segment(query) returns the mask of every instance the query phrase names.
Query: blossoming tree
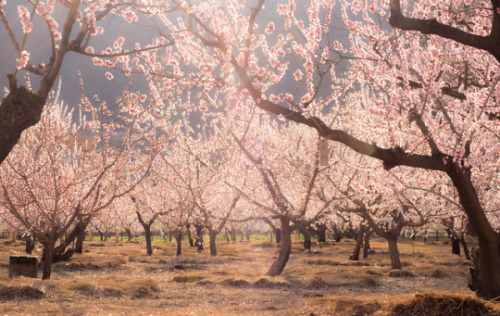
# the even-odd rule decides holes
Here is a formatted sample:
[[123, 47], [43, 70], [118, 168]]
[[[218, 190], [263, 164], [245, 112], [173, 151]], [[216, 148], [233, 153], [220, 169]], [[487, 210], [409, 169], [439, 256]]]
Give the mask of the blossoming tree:
[[[224, 92], [236, 107], [255, 106], [274, 114], [315, 129], [321, 137], [341, 143], [355, 151], [382, 161], [387, 170], [403, 166], [426, 169], [446, 174], [458, 193], [459, 201], [470, 222], [478, 234], [480, 249], [478, 294], [487, 298], [500, 296], [500, 239], [488, 218], [489, 200], [482, 200], [477, 190], [482, 190], [483, 174], [498, 174], [499, 154], [498, 148], [499, 48], [500, 11], [498, 1], [457, 1], [446, 3], [425, 0], [402, 4], [398, 1], [309, 1], [305, 11], [298, 10], [294, 0], [275, 3], [260, 1], [248, 8], [242, 1], [214, 2], [175, 2], [186, 18], [180, 23], [165, 23], [166, 29], [180, 33], [176, 39], [176, 48], [180, 51], [196, 46], [195, 53], [182, 54], [184, 63], [201, 70], [209, 68], [213, 79], [204, 81], [207, 93]], [[363, 91], [365, 98], [356, 105], [346, 104], [345, 97], [357, 90]], [[351, 69], [340, 77], [334, 72], [338, 64], [348, 61]], [[378, 132], [371, 135], [356, 127], [361, 122], [375, 126]], [[267, 10], [276, 10], [278, 17], [269, 21], [263, 13], [264, 4]], [[347, 40], [342, 41], [335, 37], [337, 28], [342, 28]], [[497, 176], [487, 186], [498, 189]], [[333, 118], [325, 117], [325, 113], [333, 114]], [[396, 29], [389, 28], [387, 22], [391, 23]]]

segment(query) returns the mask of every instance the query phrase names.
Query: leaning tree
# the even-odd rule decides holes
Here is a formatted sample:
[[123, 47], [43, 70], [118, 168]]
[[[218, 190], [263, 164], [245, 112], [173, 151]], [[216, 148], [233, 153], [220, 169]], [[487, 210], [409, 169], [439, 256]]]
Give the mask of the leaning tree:
[[[498, 175], [499, 156], [498, 151], [499, 45], [500, 16], [498, 1], [458, 1], [445, 3], [425, 0], [401, 5], [399, 1], [309, 1], [305, 10], [299, 10], [294, 0], [272, 3], [261, 0], [248, 6], [243, 1], [212, 2], [198, 1], [192, 2], [172, 1], [185, 18], [172, 23], [165, 14], [165, 30], [177, 33], [175, 51], [184, 65], [197, 69], [208, 77], [200, 82], [206, 94], [224, 94], [230, 107], [243, 108], [255, 106], [268, 112], [315, 129], [322, 138], [341, 143], [359, 153], [380, 160], [387, 171], [402, 166], [425, 169], [446, 174], [458, 193], [460, 204], [478, 235], [480, 248], [478, 294], [483, 297], [494, 298], [500, 296], [500, 238], [487, 217], [489, 204], [478, 192], [482, 185], [477, 181], [480, 174]], [[378, 127], [380, 132], [372, 136], [358, 128], [360, 120]], [[358, 90], [365, 94], [364, 100], [353, 105], [346, 102], [346, 96]], [[349, 70], [341, 74], [335, 71], [345, 63], [349, 63]], [[349, 111], [355, 106], [363, 112], [363, 117]], [[419, 136], [420, 142], [409, 142], [406, 136]], [[498, 188], [497, 175], [493, 177], [490, 187]], [[338, 119], [326, 118], [325, 113], [331, 114]], [[387, 136], [381, 140], [377, 138], [382, 134]], [[268, 15], [274, 10], [278, 15]]]

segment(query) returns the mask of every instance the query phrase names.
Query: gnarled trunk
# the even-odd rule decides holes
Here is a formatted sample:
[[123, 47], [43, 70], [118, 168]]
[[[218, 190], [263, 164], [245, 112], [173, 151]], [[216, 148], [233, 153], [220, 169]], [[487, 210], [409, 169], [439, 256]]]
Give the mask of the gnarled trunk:
[[[91, 220], [91, 216], [87, 218], [79, 219], [73, 228], [73, 229], [60, 244], [54, 250], [54, 255], [61, 257], [69, 258], [72, 257], [68, 255], [72, 252], [66, 251], [66, 250], [69, 245], [76, 239], [80, 238], [80, 241], [77, 240], [77, 243], [75, 251], [78, 253], [83, 253], [83, 240], [85, 236], [85, 232]], [[79, 241], [81, 244], [79, 245]]]
[[477, 233], [479, 244], [479, 252], [478, 265], [479, 269], [477, 287], [477, 294], [482, 297], [488, 299], [494, 299], [500, 297], [500, 237], [498, 233], [494, 231], [485, 214], [471, 180], [471, 171], [467, 168], [460, 168], [456, 167], [447, 173], [452, 180], [458, 192], [461, 204], [465, 211], [474, 231]]
[[356, 242], [352, 255], [348, 258], [351, 260], [359, 260], [359, 257], [360, 251], [363, 241], [365, 227], [364, 225], [360, 225], [356, 240]]
[[43, 243], [44, 248], [43, 253], [43, 272], [42, 279], [45, 280], [50, 279], [54, 253], [55, 243], [55, 241], [50, 238], [49, 239], [49, 240]]
[[281, 247], [280, 251], [279, 256], [272, 265], [267, 274], [271, 276], [275, 276], [280, 275], [286, 265], [290, 255], [291, 251], [292, 244], [291, 235], [292, 232], [290, 228], [290, 220], [285, 216], [280, 217], [281, 229]]
[[22, 86], [17, 88], [15, 79], [10, 78], [11, 85], [10, 92], [0, 105], [0, 165], [8, 155], [18, 141], [21, 136], [23, 131], [39, 122], [44, 106], [46, 102], [46, 98], [40, 97], [34, 92], [29, 90]]
[[387, 238], [386, 239], [388, 243], [389, 252], [391, 261], [391, 265], [392, 269], [401, 269], [402, 265], [400, 261], [400, 256], [398, 248], [397, 243], [398, 236], [392, 235]]

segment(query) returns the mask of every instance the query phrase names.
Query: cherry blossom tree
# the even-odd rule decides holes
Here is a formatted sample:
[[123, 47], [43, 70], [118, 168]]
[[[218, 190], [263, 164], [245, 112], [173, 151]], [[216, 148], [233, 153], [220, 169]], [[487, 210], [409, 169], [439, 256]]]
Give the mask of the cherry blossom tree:
[[[172, 40], [169, 35], [155, 31], [156, 36], [132, 36], [136, 34], [131, 27], [137, 28], [146, 16], [150, 17], [153, 11], [157, 13], [169, 11], [171, 7], [167, 4], [152, 4], [148, 1], [118, 1], [114, 0], [68, 1], [55, 0], [39, 1], [24, 1], [18, 2], [2, 0], [0, 4], [0, 21], [4, 27], [0, 31], [5, 42], [10, 42], [17, 58], [12, 65], [12, 71], [9, 75], [9, 86], [0, 105], [0, 163], [4, 160], [18, 140], [25, 129], [39, 122], [44, 107], [50, 92], [60, 74], [64, 61], [69, 54], [78, 54], [91, 59], [94, 65], [112, 68], [129, 77], [134, 72], [148, 73], [155, 70], [155, 55], [159, 49], [172, 45]], [[158, 113], [163, 110], [164, 103], [157, 95], [155, 87], [151, 86], [153, 94], [149, 101]], [[115, 39], [106, 36], [106, 30], [114, 28], [111, 21], [116, 17], [115, 22], [121, 25], [121, 34]], [[19, 83], [25, 70], [33, 78], [23, 84]], [[142, 28], [142, 32], [155, 30], [153, 21], [147, 29]], [[109, 71], [105, 73], [108, 79], [113, 79], [113, 74]], [[45, 41], [41, 39], [31, 40], [35, 36], [45, 37]], [[130, 46], [125, 40], [137, 41]], [[18, 16], [10, 16], [15, 10]], [[100, 47], [104, 47], [101, 52], [96, 50]], [[47, 33], [39, 32], [45, 28]], [[46, 55], [40, 56], [46, 51]]]
[[245, 156], [246, 160], [241, 166], [249, 170], [247, 174], [253, 174], [253, 180], [246, 183], [241, 187], [235, 187], [242, 196], [260, 209], [260, 214], [255, 214], [254, 217], [265, 218], [269, 221], [278, 219], [281, 232], [281, 247], [279, 256], [269, 269], [268, 274], [272, 276], [279, 275], [285, 267], [291, 252], [291, 235], [294, 230], [306, 230], [311, 224], [315, 223], [331, 211], [329, 206], [334, 198], [330, 196], [324, 198], [329, 202], [325, 203], [316, 197], [316, 190], [317, 180], [322, 172], [329, 167], [320, 167], [319, 162], [318, 151], [309, 149], [318, 141], [317, 136], [299, 126], [278, 127], [276, 123], [262, 118], [262, 120], [254, 120], [254, 126], [246, 130], [248, 134], [241, 138], [233, 134], [234, 140]]
[[[176, 39], [176, 48], [197, 47], [196, 53], [181, 54], [184, 58], [183, 62], [201, 70], [208, 68], [213, 77], [202, 82], [207, 93], [224, 93], [230, 106], [243, 109], [249, 105], [315, 129], [322, 138], [341, 143], [359, 153], [380, 160], [387, 171], [402, 166], [425, 169], [446, 174], [458, 193], [460, 204], [478, 235], [480, 249], [478, 294], [489, 299], [500, 295], [500, 238], [488, 219], [489, 201], [480, 199], [482, 174], [498, 174], [498, 96], [499, 88], [498, 38], [500, 23], [497, 1], [457, 1], [450, 3], [419, 1], [401, 5], [399, 1], [342, 1], [336, 5], [333, 1], [309, 1], [305, 11], [298, 10], [295, 1], [274, 3], [266, 2], [266, 10], [276, 10], [278, 18], [265, 21], [263, 0], [249, 7], [240, 2], [176, 2], [178, 9], [184, 12], [186, 18], [179, 24], [166, 24], [166, 29], [182, 33]], [[342, 62], [348, 62], [351, 68], [340, 77], [334, 70]], [[347, 103], [346, 97], [357, 91], [363, 92], [354, 103]], [[338, 28], [347, 35], [347, 40], [341, 41], [335, 35]], [[376, 133], [369, 134], [359, 126], [372, 126]], [[399, 29], [388, 28], [387, 21]], [[488, 186], [498, 188], [495, 180]]]
[[[93, 216], [106, 209], [114, 200], [123, 196], [129, 192], [139, 183], [150, 168], [154, 155], [139, 155], [124, 141], [122, 148], [111, 145], [109, 135], [115, 126], [112, 121], [104, 122], [102, 116], [106, 108], [103, 104], [95, 109], [94, 120], [85, 120], [85, 124], [79, 125], [72, 122], [72, 113], [55, 96], [42, 115], [41, 123], [24, 133], [18, 146], [8, 156], [0, 171], [0, 183], [2, 187], [2, 195], [0, 202], [25, 229], [33, 234], [44, 245], [44, 268], [43, 279], [50, 279], [53, 257], [58, 253], [55, 244], [68, 230], [72, 229], [70, 235], [58, 247], [64, 248], [85, 230]], [[90, 139], [82, 136], [85, 128], [90, 126], [99, 127]], [[130, 177], [129, 173], [134, 173], [134, 180]]]

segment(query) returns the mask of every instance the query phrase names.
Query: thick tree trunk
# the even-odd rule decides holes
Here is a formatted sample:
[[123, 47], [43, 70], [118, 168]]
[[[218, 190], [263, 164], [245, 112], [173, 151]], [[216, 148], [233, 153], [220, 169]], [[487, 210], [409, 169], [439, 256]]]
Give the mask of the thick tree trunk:
[[386, 239], [388, 243], [389, 252], [391, 261], [391, 265], [392, 269], [401, 269], [402, 265], [400, 261], [400, 256], [397, 244], [397, 241], [398, 237], [396, 236], [391, 236]]
[[360, 251], [363, 241], [365, 226], [361, 224], [357, 235], [356, 242], [352, 255], [348, 258], [351, 260], [359, 260], [359, 257]]
[[151, 226], [149, 225], [143, 225], [145, 233], [147, 255], [151, 255], [153, 254], [152, 245], [152, 241]]
[[471, 171], [467, 168], [460, 168], [456, 167], [448, 173], [454, 184], [458, 192], [461, 204], [465, 211], [472, 226], [473, 230], [477, 233], [479, 244], [479, 273], [477, 293], [480, 297], [487, 299], [494, 299], [500, 297], [500, 237], [498, 233], [494, 231], [485, 214], [471, 180]]
[[24, 87], [17, 87], [14, 79], [10, 78], [10, 92], [0, 105], [0, 164], [4, 161], [21, 136], [23, 131], [39, 122], [44, 106], [46, 102], [46, 98], [40, 97], [34, 92], [29, 90]]
[[292, 232], [290, 228], [290, 220], [286, 217], [280, 217], [281, 227], [281, 247], [280, 251], [279, 256], [273, 264], [267, 274], [271, 276], [275, 276], [280, 275], [286, 265], [290, 255], [291, 251], [292, 243], [291, 236]]
[[[84, 219], [78, 220], [78, 221], [73, 228], [73, 229], [66, 237], [54, 250], [54, 255], [60, 256], [64, 253], [65, 253], [68, 246], [76, 239], [81, 236], [84, 240], [85, 234], [85, 232], [90, 222], [91, 218], [86, 218]], [[82, 242], [81, 240], [82, 244], [80, 249], [83, 249], [83, 240]], [[78, 241], [77, 244], [76, 248], [78, 248]], [[102, 234], [101, 236], [101, 241], [102, 239]]]
[[43, 244], [44, 248], [43, 253], [43, 271], [42, 280], [46, 280], [50, 279], [54, 253], [55, 243], [55, 241], [49, 240], [49, 241]]
[[217, 231], [210, 228], [209, 229], [209, 239], [210, 253], [212, 256], [216, 256], [217, 254], [216, 244], [216, 240], [218, 232]]

